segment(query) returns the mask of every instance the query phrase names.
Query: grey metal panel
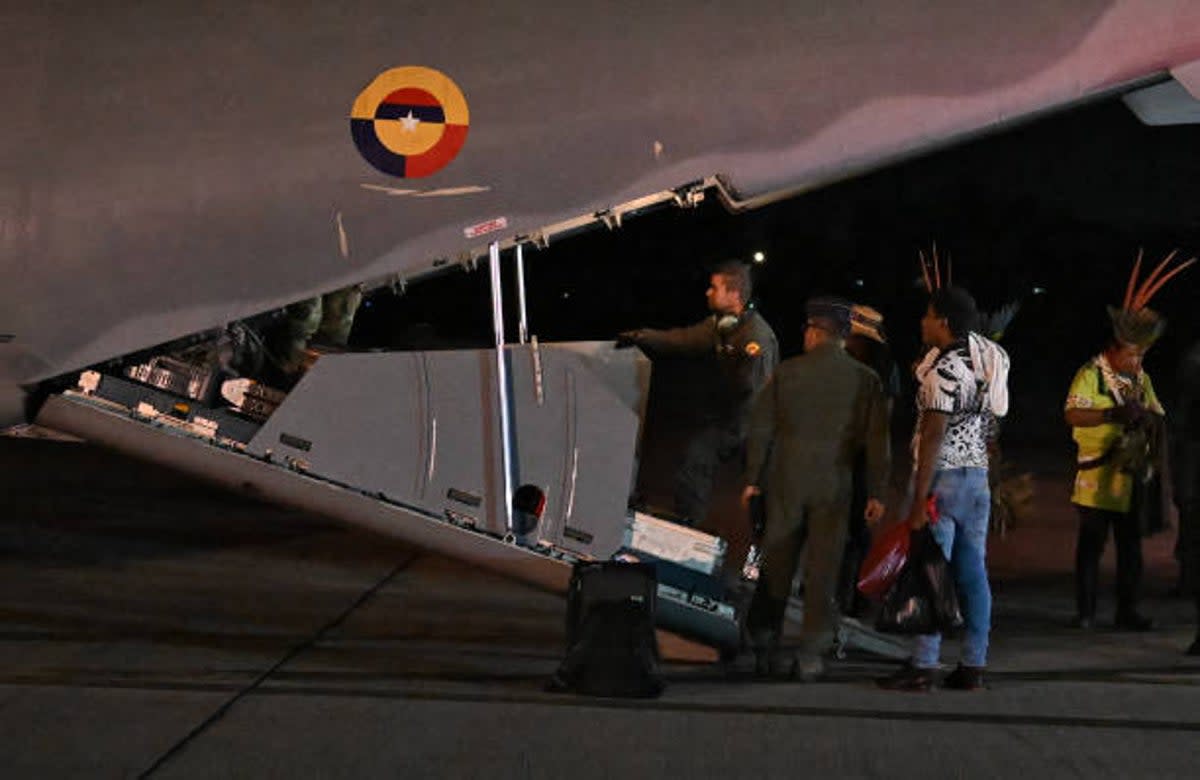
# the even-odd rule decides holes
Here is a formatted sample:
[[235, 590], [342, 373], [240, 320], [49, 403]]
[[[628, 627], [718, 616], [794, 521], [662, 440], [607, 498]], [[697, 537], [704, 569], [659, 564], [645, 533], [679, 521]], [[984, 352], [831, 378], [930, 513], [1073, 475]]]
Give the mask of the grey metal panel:
[[644, 415], [650, 379], [651, 363], [639, 349], [616, 348], [612, 340], [554, 343], [552, 348], [564, 351], [576, 356], [594, 378], [604, 384], [615, 397], [640, 417]]
[[498, 441], [494, 441], [494, 402], [486, 351], [471, 350], [426, 353], [410, 352], [327, 355], [318, 360], [249, 444], [249, 452], [262, 456], [271, 453], [301, 461], [312, 473], [416, 505], [441, 516], [448, 508], [462, 519], [502, 535], [503, 519], [494, 517]]
[[581, 476], [574, 483], [574, 491], [564, 512], [563, 538], [560, 544], [570, 549], [600, 557], [609, 557], [619, 549], [623, 541], [625, 518], [634, 475], [634, 455], [639, 422], [636, 414], [611, 393], [606, 385], [590, 380], [591, 374], [581, 361], [575, 360], [566, 369], [567, 384], [574, 389], [574, 397], [571, 406], [574, 447], [569, 454], [572, 471]]
[[[499, 535], [505, 533], [505, 515], [502, 508], [503, 482], [493, 351], [488, 350], [421, 352], [428, 368], [429, 404], [434, 445], [432, 467], [422, 505], [440, 513], [449, 510], [476, 521], [479, 526]], [[453, 497], [476, 501], [475, 506]]]
[[566, 498], [570, 487], [570, 454], [573, 450], [574, 432], [568, 416], [572, 398], [558, 386], [556, 379], [563, 372], [563, 352], [555, 347], [543, 344], [538, 347], [542, 372], [542, 403], [538, 403], [534, 370], [533, 346], [519, 345], [508, 348], [513, 389], [512, 396], [516, 447], [517, 485], [532, 484], [540, 488], [546, 496], [546, 506], [536, 535], [539, 540], [556, 545], [561, 542]]
[[[312, 473], [415, 505], [438, 516], [449, 512], [454, 518], [502, 536], [506, 530], [500, 503], [503, 494], [494, 360], [490, 350], [326, 355], [318, 361], [248, 445], [249, 453], [293, 459]], [[638, 371], [645, 371], [645, 360], [633, 349], [598, 357], [612, 345], [541, 345], [542, 401], [538, 403], [532, 347], [511, 345], [506, 351], [511, 366], [518, 482], [540, 486], [548, 500], [538, 539], [586, 555], [607, 559], [621, 546], [628, 497], [632, 486], [639, 421]], [[593, 370], [603, 366], [603, 379]]]
[[636, 445], [640, 421], [638, 410], [645, 400], [637, 388], [638, 373], [645, 361], [636, 350], [613, 350], [611, 342], [543, 344], [538, 347], [542, 372], [542, 399], [538, 404], [532, 347], [528, 345], [509, 347], [520, 482], [539, 485], [548, 497], [538, 536], [541, 540], [593, 558], [608, 558], [621, 547], [629, 495], [633, 484]]
[[1122, 97], [1125, 104], [1144, 124], [1158, 126], [1200, 123], [1200, 101], [1179, 81], [1172, 80], [1128, 93]]
[[260, 457], [270, 452], [302, 462], [314, 473], [367, 490], [411, 501], [423, 493], [424, 431], [423, 387], [419, 355], [397, 352], [389, 355], [357, 354], [328, 355], [321, 357], [248, 445], [248, 451]]

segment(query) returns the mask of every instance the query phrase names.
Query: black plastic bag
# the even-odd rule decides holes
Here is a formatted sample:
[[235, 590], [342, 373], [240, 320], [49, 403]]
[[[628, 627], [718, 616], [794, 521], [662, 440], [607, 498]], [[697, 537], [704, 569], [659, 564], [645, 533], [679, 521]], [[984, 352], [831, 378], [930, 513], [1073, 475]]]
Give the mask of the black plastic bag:
[[909, 558], [896, 580], [885, 596], [875, 628], [882, 632], [912, 635], [955, 631], [964, 625], [953, 579], [946, 560], [928, 527], [912, 532]]
[[928, 527], [921, 529], [925, 538], [920, 541], [922, 549], [921, 563], [933, 608], [933, 613], [936, 629], [942, 632], [953, 632], [962, 628], [964, 624], [956, 588], [948, 562]]
[[932, 613], [932, 605], [926, 593], [927, 589], [924, 585], [920, 568], [912, 565], [911, 558], [885, 595], [882, 606], [876, 622], [876, 629], [882, 632], [910, 635], [931, 633], [935, 631]]

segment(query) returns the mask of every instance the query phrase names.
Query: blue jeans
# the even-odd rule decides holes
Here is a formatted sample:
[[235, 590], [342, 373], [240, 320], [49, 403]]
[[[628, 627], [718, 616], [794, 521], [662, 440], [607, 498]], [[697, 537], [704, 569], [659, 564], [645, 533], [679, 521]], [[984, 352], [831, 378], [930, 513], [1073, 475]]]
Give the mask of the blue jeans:
[[[935, 474], [932, 491], [935, 496], [940, 516], [939, 521], [931, 526], [932, 534], [946, 556], [956, 585], [965, 624], [965, 632], [961, 660], [964, 665], [981, 667], [986, 665], [991, 616], [992, 600], [986, 567], [986, 547], [990, 508], [990, 495], [986, 468], [959, 468], [939, 471]], [[912, 663], [918, 668], [931, 668], [939, 665], [941, 638], [939, 633], [916, 636]]]

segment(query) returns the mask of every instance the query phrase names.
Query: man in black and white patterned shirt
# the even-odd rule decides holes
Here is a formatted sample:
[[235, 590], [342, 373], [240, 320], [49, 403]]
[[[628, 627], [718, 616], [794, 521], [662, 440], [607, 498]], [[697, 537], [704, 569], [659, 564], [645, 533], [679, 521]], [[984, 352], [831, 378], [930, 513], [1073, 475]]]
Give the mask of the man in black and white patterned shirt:
[[[988, 479], [988, 440], [992, 419], [1006, 415], [1008, 357], [997, 344], [971, 331], [977, 319], [976, 303], [964, 289], [944, 287], [933, 292], [921, 325], [923, 342], [934, 346], [916, 370], [918, 421], [914, 435], [913, 503], [907, 519], [915, 530], [928, 524], [927, 499], [933, 499], [939, 516], [930, 531], [948, 559], [963, 610], [966, 627], [961, 664], [944, 680], [945, 687], [968, 690], [983, 688], [991, 614], [991, 595], [986, 568], [986, 545], [990, 506]], [[882, 687], [904, 690], [928, 690], [940, 661], [941, 634], [917, 636], [912, 661], [897, 674], [879, 681]]]

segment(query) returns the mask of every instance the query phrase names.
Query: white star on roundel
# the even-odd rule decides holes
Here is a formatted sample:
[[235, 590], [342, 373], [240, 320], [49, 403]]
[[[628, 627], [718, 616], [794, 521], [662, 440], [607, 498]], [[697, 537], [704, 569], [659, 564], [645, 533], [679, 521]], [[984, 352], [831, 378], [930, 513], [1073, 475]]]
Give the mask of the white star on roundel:
[[403, 126], [403, 129], [408, 132], [414, 132], [419, 124], [420, 120], [413, 116], [412, 110], [410, 109], [407, 115], [399, 120]]

